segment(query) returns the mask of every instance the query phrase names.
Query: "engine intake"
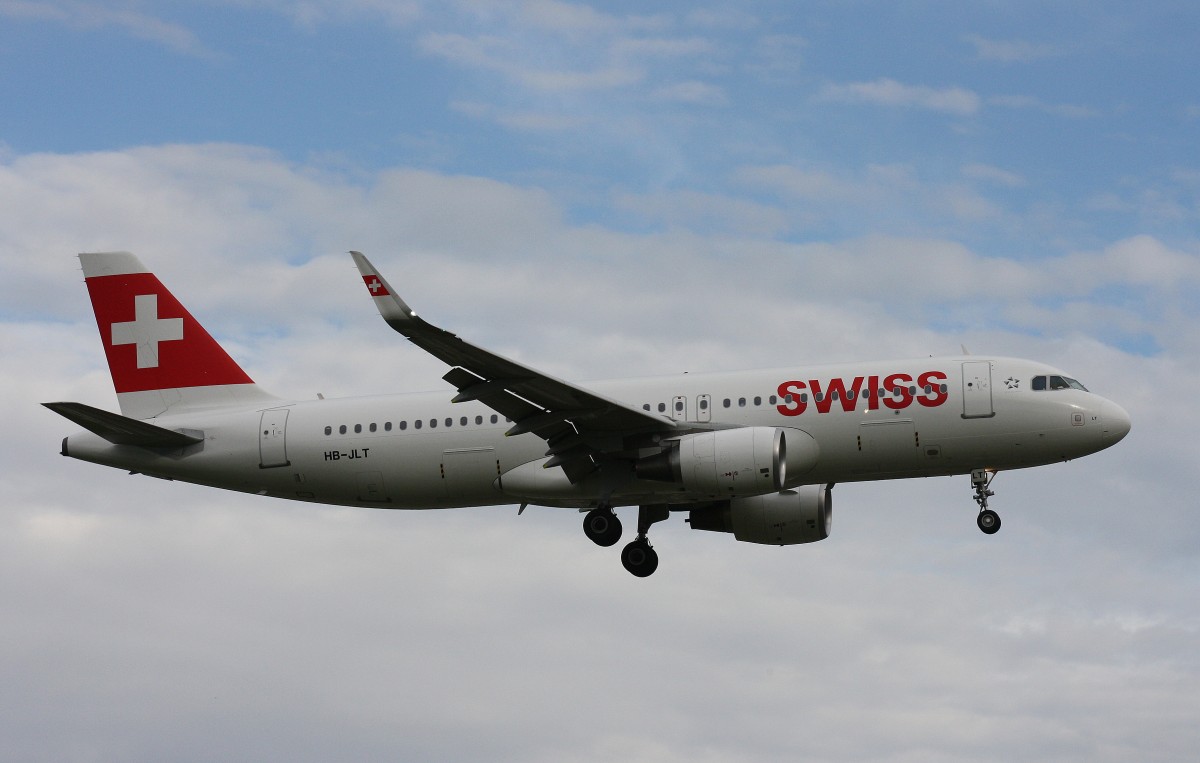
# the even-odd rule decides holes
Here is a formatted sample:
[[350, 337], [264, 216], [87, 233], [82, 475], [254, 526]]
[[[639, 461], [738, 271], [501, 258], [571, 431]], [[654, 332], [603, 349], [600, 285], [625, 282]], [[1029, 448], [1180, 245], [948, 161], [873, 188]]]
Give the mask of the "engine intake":
[[829, 535], [832, 521], [832, 485], [808, 485], [795, 490], [743, 498], [738, 498], [691, 510], [689, 520], [692, 529], [732, 533], [738, 541], [775, 545], [790, 545], [814, 542], [826, 539]]
[[817, 443], [808, 433], [798, 429], [766, 427], [747, 427], [687, 435], [671, 443], [662, 452], [638, 461], [634, 467], [639, 478], [681, 484], [690, 491], [721, 497], [746, 496], [782, 491], [799, 483], [803, 475], [815, 466], [819, 455]]

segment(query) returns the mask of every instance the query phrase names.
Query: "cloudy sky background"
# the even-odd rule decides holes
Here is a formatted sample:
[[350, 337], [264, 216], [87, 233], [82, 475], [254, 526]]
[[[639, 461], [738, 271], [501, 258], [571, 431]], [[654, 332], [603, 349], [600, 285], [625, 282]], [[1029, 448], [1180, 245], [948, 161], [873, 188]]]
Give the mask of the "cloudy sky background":
[[[189, 3], [0, 0], [0, 404], [7, 433], [0, 451], [0, 757], [7, 760], [418, 759], [549, 761], [1188, 759], [1200, 745], [1200, 525], [1194, 520], [1200, 293], [1200, 94], [1196, 64], [1200, 10], [1185, 2], [940, 3], [516, 3], [236, 0]], [[833, 537], [812, 547], [760, 548], [670, 522], [654, 527], [661, 569], [640, 581], [583, 537], [575, 512], [506, 508], [404, 513], [315, 507], [150, 480], [60, 458], [59, 440], [75, 428], [36, 403], [69, 399], [117, 408], [74, 252], [124, 248], [137, 253], [265, 388], [300, 398], [440, 388], [443, 368], [385, 328], [344, 251], [363, 249], [422, 314], [484, 345], [558, 375], [578, 379], [956, 353], [959, 347], [1055, 363], [1131, 411], [1134, 432], [1116, 448], [1076, 462], [999, 476], [993, 505], [1005, 520], [998, 536], [978, 533], [967, 478], [838, 486]]]

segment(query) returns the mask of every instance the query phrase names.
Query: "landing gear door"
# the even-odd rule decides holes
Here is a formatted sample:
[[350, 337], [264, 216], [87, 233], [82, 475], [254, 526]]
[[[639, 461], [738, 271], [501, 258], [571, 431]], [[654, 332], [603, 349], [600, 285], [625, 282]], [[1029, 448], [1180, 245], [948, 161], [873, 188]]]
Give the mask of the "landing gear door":
[[963, 418], [985, 418], [994, 416], [991, 382], [991, 363], [987, 361], [969, 361], [962, 364]]
[[260, 443], [260, 468], [269, 468], [286, 466], [290, 464], [286, 451], [286, 423], [289, 412], [287, 408], [264, 409], [261, 416], [259, 429]]

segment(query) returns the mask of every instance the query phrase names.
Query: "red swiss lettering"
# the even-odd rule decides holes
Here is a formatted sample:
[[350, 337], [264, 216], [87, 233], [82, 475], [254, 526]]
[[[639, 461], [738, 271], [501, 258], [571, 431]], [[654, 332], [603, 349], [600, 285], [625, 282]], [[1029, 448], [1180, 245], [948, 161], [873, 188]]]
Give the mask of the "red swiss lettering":
[[799, 381], [785, 381], [779, 385], [777, 393], [784, 402], [776, 407], [779, 413], [786, 416], [796, 416], [801, 414], [807, 409], [807, 403], [802, 400], [806, 382]]
[[855, 377], [849, 390], [847, 389], [845, 381], [839, 377], [830, 380], [826, 391], [823, 395], [819, 380], [810, 380], [809, 385], [814, 395], [814, 401], [819, 413], [828, 413], [835, 399], [839, 400], [843, 411], [848, 412], [854, 411], [856, 407], [858, 394], [864, 381], [864, 377]]
[[944, 372], [938, 371], [927, 371], [919, 376], [917, 382], [922, 389], [929, 387], [930, 392], [917, 398], [921, 405], [927, 407], [938, 407], [948, 400], [948, 392], [943, 390], [942, 382], [945, 382], [948, 378]]
[[[883, 388], [886, 394], [883, 401], [884, 405], [893, 410], [900, 410], [908, 407], [912, 404], [913, 396], [908, 386], [912, 381], [911, 375], [904, 373], [895, 373], [886, 377], [883, 383]], [[900, 395], [894, 394], [898, 390]]]

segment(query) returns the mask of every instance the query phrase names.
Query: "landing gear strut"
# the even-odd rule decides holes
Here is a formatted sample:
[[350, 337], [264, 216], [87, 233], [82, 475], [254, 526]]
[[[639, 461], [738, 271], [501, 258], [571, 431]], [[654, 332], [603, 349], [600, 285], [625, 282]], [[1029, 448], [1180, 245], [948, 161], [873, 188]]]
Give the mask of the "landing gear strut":
[[976, 469], [971, 472], [971, 481], [975, 492], [974, 499], [981, 509], [977, 519], [977, 525], [982, 532], [990, 535], [995, 533], [1001, 528], [1001, 521], [999, 515], [994, 511], [988, 508], [988, 498], [996, 494], [988, 488], [996, 473], [983, 469]]
[[650, 544], [648, 538], [649, 527], [654, 523], [669, 518], [669, 508], [665, 505], [648, 505], [639, 507], [638, 534], [635, 540], [626, 545], [621, 554], [622, 563], [626, 570], [638, 577], [646, 577], [654, 573], [658, 566], [658, 555]]

